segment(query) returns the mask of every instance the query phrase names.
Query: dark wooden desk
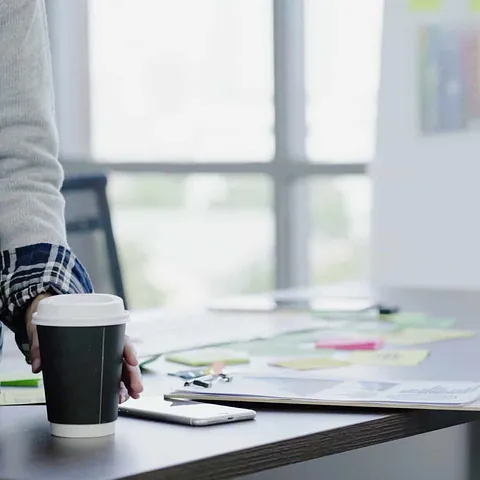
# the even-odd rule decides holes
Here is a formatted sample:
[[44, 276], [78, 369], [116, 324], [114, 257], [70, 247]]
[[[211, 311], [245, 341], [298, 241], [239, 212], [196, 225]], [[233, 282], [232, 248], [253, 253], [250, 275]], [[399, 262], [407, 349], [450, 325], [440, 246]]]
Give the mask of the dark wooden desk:
[[469, 421], [472, 417], [465, 415], [418, 413], [379, 415], [364, 413], [323, 413], [294, 410], [277, 412], [260, 410], [256, 421], [241, 424], [199, 428], [120, 418], [116, 436], [91, 440], [61, 439], [50, 436], [44, 407], [0, 407], [0, 479], [7, 479], [103, 479], [124, 478], [153, 479], [162, 478], [195, 479], [228, 478], [325, 456], [438, 429]]
[[[59, 439], [50, 436], [44, 406], [28, 407], [0, 407], [0, 479], [107, 479], [118, 478], [159, 479], [217, 479], [228, 478], [325, 456], [469, 422], [478, 418], [477, 414], [430, 412], [385, 413], [370, 411], [325, 411], [298, 409], [258, 409], [257, 421], [202, 428], [196, 428], [123, 418], [119, 418], [117, 432], [114, 437], [90, 440]], [[415, 378], [427, 378], [435, 373], [444, 375], [459, 365], [470, 365], [458, 373], [459, 378], [480, 379], [476, 366], [480, 355], [480, 339], [463, 340], [461, 350], [456, 342], [447, 342], [434, 346], [431, 357], [420, 369], [396, 369], [395, 376], [411, 375], [415, 371]], [[18, 356], [7, 349], [1, 368], [8, 368]], [[379, 370], [353, 367], [350, 374], [367, 373], [377, 375]]]

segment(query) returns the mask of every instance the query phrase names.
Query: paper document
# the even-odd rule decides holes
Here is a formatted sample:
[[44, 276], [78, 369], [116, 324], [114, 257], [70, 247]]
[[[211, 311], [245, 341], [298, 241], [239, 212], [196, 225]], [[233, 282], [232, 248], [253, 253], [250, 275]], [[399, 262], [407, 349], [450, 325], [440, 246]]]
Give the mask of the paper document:
[[452, 407], [470, 404], [480, 397], [480, 382], [421, 381], [359, 380], [348, 380], [323, 378], [260, 376], [235, 376], [231, 382], [225, 383], [220, 382], [207, 389], [195, 386], [184, 387], [169, 394], [168, 398], [214, 399], [233, 401], [301, 404], [324, 405], [377, 406], [394, 406], [401, 407], [407, 405], [426, 406], [448, 406]]
[[138, 313], [132, 317], [132, 321], [127, 326], [127, 332], [130, 336], [138, 353], [139, 359], [162, 353], [168, 353], [191, 349], [237, 342], [246, 342], [254, 340], [269, 338], [289, 333], [318, 329], [317, 324], [309, 315], [299, 314], [288, 314], [283, 315], [271, 314], [213, 313], [207, 312], [199, 313], [163, 312], [155, 310], [151, 312]]
[[346, 401], [360, 399], [370, 402], [395, 403], [438, 404], [447, 404], [458, 405], [470, 403], [477, 399], [480, 394], [480, 384], [469, 382], [401, 382], [397, 383], [393, 382], [345, 382], [326, 392], [322, 396], [329, 400], [333, 400]]
[[17, 372], [12, 371], [0, 373], [0, 406], [13, 405], [19, 405], [45, 403], [45, 398], [43, 384], [43, 378], [41, 374], [33, 374], [25, 370]]

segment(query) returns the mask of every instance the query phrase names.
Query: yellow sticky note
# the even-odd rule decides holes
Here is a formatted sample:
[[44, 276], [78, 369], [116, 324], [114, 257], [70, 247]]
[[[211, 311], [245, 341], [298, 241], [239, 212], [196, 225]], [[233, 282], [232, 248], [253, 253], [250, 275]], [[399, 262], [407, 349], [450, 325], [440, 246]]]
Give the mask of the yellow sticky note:
[[280, 361], [272, 363], [273, 366], [275, 366], [297, 370], [307, 370], [324, 369], [340, 367], [347, 366], [351, 364], [346, 361], [337, 360], [332, 358], [324, 357], [311, 357], [309, 358], [305, 358], [290, 360]]
[[469, 338], [474, 336], [476, 332], [465, 330], [435, 329], [409, 328], [382, 336], [387, 343], [399, 345], [412, 345], [437, 342], [440, 341], [455, 339]]
[[379, 351], [356, 351], [349, 354], [348, 359], [352, 364], [382, 366], [415, 366], [427, 358], [429, 353], [428, 350], [383, 350]]
[[471, 8], [474, 12], [480, 12], [480, 0], [470, 0]]
[[43, 388], [3, 388], [0, 392], [0, 405], [18, 405], [37, 404], [41, 404], [45, 403], [45, 396]]
[[183, 352], [169, 354], [166, 358], [167, 361], [192, 366], [209, 366], [216, 362], [222, 363], [226, 365], [236, 365], [249, 363], [249, 358], [241, 352], [232, 351], [213, 348], [204, 348], [206, 349], [201, 349]]
[[410, 10], [416, 12], [432, 12], [440, 10], [442, 6], [442, 0], [409, 0]]

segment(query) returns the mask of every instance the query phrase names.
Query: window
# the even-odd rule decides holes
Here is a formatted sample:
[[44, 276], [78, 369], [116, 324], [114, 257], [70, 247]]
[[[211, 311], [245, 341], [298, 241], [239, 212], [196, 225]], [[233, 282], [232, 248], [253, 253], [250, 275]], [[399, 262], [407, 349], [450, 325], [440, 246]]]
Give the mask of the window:
[[100, 0], [91, 0], [89, 4], [91, 93], [92, 156], [108, 160], [182, 160], [235, 161], [270, 160], [273, 156], [273, 99], [272, 2], [268, 0]]
[[75, 90], [74, 74], [81, 68], [90, 73], [90, 85], [81, 93], [86, 105], [82, 118], [63, 127], [63, 145], [69, 142], [68, 129], [75, 131], [80, 121], [83, 132], [88, 132], [89, 157], [76, 163], [77, 169], [104, 168], [112, 172], [109, 194], [130, 303], [135, 307], [201, 304], [215, 296], [277, 288], [366, 278], [369, 231], [370, 186], [366, 173], [367, 164], [374, 154], [377, 92], [379, 80], [383, 0], [128, 0], [75, 1], [48, 0], [53, 23], [63, 25], [52, 38], [63, 41], [62, 48], [53, 49], [54, 62], [84, 61], [83, 67], [58, 69], [56, 81], [62, 112], [75, 115], [82, 102], [69, 109]]
[[368, 248], [371, 202], [371, 186], [367, 176], [357, 177], [344, 176], [331, 179], [314, 178], [310, 182], [311, 214], [310, 263], [311, 267], [310, 276], [313, 284], [331, 284], [349, 281], [360, 281], [366, 278], [368, 273]]
[[168, 305], [199, 306], [217, 296], [240, 292], [249, 293], [272, 289], [274, 284], [272, 195], [270, 182], [266, 178], [254, 176], [192, 175], [183, 176], [147, 175], [128, 175], [114, 174], [110, 180], [109, 195], [113, 208], [113, 220], [127, 292], [133, 308], [148, 307], [160, 304]]
[[313, 161], [356, 162], [367, 161], [374, 156], [377, 94], [379, 80], [381, 28], [382, 24], [383, 0], [363, 0], [359, 1], [345, 0], [306, 0], [306, 66], [308, 135], [307, 140], [307, 154]]

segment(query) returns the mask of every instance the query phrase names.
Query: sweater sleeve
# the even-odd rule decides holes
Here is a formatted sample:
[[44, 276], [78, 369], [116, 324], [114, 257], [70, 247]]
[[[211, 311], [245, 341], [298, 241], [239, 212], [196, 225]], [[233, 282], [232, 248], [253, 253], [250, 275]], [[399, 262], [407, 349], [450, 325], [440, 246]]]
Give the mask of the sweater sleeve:
[[67, 245], [64, 212], [64, 201], [61, 191], [63, 171], [58, 160], [58, 137], [55, 124], [53, 85], [44, 0], [0, 0], [0, 257], [0, 320], [14, 331], [17, 343], [28, 359], [28, 342], [25, 324], [25, 310], [29, 303], [38, 295], [45, 292], [60, 293], [88, 293], [92, 291], [90, 279], [80, 263], [69, 250]]
[[64, 201], [60, 191], [63, 180], [63, 172], [58, 159], [58, 141], [55, 123], [53, 86], [45, 7], [43, 0], [0, 0], [0, 213], [0, 250], [11, 250], [18, 247], [40, 243], [56, 244], [66, 246], [66, 238], [64, 216]]

